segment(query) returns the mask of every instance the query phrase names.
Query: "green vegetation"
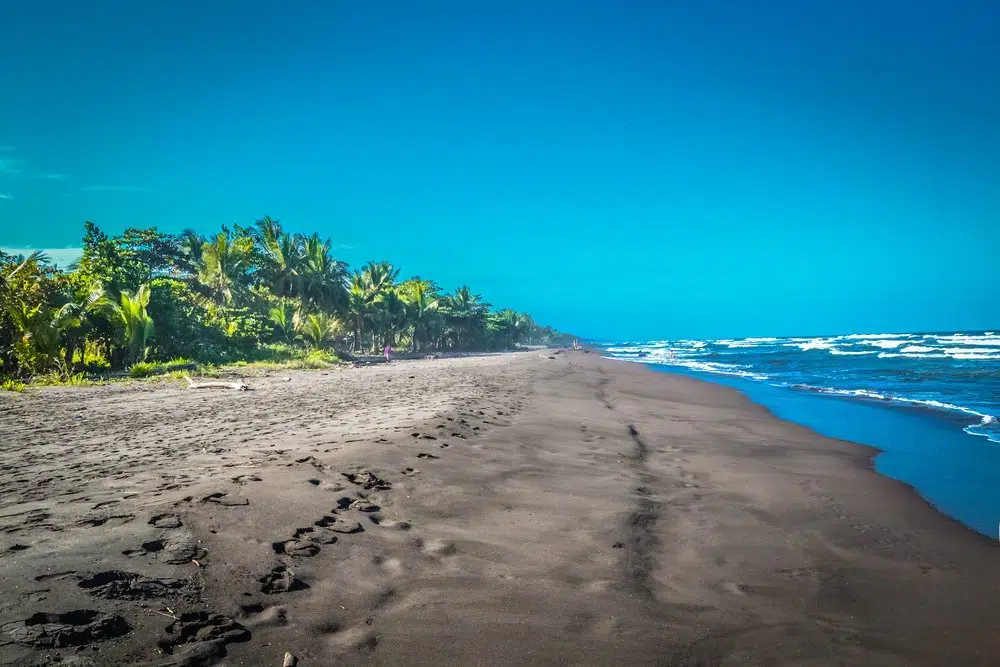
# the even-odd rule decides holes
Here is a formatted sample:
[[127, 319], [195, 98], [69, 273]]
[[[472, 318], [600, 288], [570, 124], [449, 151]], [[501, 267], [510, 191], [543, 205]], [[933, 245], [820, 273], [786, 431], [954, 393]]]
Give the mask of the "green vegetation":
[[435, 282], [418, 276], [400, 281], [400, 271], [387, 261], [371, 262], [354, 271], [332, 256], [330, 240], [285, 231], [277, 220], [265, 217], [248, 227], [234, 226], [206, 238], [191, 229], [179, 235], [162, 234], [154, 228], [131, 228], [111, 238], [91, 222], [85, 223], [82, 258], [66, 271], [53, 267], [41, 253], [15, 257], [0, 253], [0, 388], [19, 391], [25, 382], [79, 384], [92, 377], [174, 375], [186, 369], [210, 372], [210, 366], [327, 368], [347, 354], [377, 354], [387, 345], [410, 352], [507, 350], [521, 345], [566, 344], [572, 338], [536, 324], [530, 316], [509, 309], [495, 310], [465, 285], [446, 295]]
[[4, 379], [0, 384], [0, 391], [22, 392], [25, 388], [25, 384], [23, 382], [13, 379]]

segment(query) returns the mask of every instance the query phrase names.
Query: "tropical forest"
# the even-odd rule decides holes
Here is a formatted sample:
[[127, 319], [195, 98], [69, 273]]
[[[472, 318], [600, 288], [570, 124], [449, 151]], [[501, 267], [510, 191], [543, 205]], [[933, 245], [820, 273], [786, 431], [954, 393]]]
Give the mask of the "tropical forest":
[[113, 237], [86, 221], [80, 259], [64, 269], [51, 264], [43, 252], [14, 256], [0, 252], [0, 382], [5, 389], [23, 389], [24, 383], [73, 384], [124, 376], [141, 377], [175, 369], [250, 364], [321, 368], [355, 356], [380, 354], [386, 346], [400, 353], [478, 352], [512, 350], [522, 346], [567, 344], [573, 338], [537, 324], [530, 315], [510, 309], [496, 309], [464, 284], [447, 294], [434, 281], [418, 276], [401, 278], [400, 269], [385, 261], [371, 261], [355, 270], [333, 256], [331, 240], [286, 231], [276, 219], [265, 217], [250, 226], [225, 227], [208, 237], [189, 229], [176, 235], [159, 232], [156, 228], [130, 228]]

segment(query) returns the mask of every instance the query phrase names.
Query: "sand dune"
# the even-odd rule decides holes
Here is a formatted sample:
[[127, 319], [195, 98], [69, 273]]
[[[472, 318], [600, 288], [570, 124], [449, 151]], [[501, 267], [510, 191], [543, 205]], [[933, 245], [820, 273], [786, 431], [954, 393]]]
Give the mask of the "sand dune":
[[995, 611], [1000, 607], [1000, 568], [996, 544], [939, 515], [905, 487], [868, 470], [869, 451], [780, 421], [728, 389], [574, 352], [529, 353], [248, 377], [252, 392], [153, 383], [50, 390], [0, 399], [0, 663], [100, 665], [280, 665], [289, 651], [304, 665], [551, 665], [996, 665], [1000, 647]]

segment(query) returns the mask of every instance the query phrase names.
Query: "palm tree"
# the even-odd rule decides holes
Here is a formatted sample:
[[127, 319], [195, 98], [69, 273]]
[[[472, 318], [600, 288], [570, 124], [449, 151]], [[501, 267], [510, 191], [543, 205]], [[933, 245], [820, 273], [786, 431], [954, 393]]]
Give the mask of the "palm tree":
[[177, 241], [180, 251], [180, 268], [189, 274], [196, 275], [200, 266], [203, 264], [203, 251], [206, 240], [205, 238], [192, 229], [185, 229], [179, 236]]
[[455, 347], [463, 348], [469, 346], [477, 335], [481, 335], [485, 327], [485, 320], [489, 307], [480, 294], [473, 294], [468, 286], [463, 285], [457, 288], [453, 294], [442, 297], [442, 307], [449, 329], [447, 333], [452, 337]]
[[198, 281], [209, 292], [209, 297], [216, 305], [221, 306], [228, 304], [245, 289], [251, 267], [250, 244], [249, 239], [241, 238], [232, 239], [229, 230], [225, 230], [203, 244], [202, 261], [198, 268]]
[[6, 288], [8, 284], [8, 280], [13, 277], [18, 273], [33, 264], [46, 264], [49, 262], [48, 258], [42, 250], [35, 250], [16, 265], [13, 269], [8, 272], [0, 272], [0, 288]]
[[331, 256], [330, 252], [332, 247], [329, 239], [322, 241], [316, 233], [302, 240], [303, 259], [301, 296], [303, 300], [320, 309], [337, 310], [346, 305], [348, 297], [345, 285], [347, 278], [347, 265]]
[[[373, 352], [380, 345], [376, 334], [381, 333], [383, 338], [382, 344], [388, 341], [387, 328], [395, 327], [392, 321], [399, 312], [399, 304], [398, 297], [395, 293], [399, 269], [394, 268], [392, 264], [386, 261], [375, 262], [370, 260], [359, 272], [359, 286], [351, 289], [364, 291], [365, 317], [371, 325], [371, 339]], [[394, 294], [394, 300], [386, 300], [389, 294]], [[386, 308], [394, 308], [392, 313], [387, 312]], [[354, 302], [358, 301], [357, 295]], [[352, 276], [352, 286], [354, 281]]]
[[285, 297], [299, 296], [301, 291], [302, 271], [304, 259], [303, 240], [301, 236], [290, 234], [282, 229], [279, 221], [266, 216], [256, 222], [252, 235], [261, 252], [265, 265], [262, 269], [262, 273], [275, 295]]
[[421, 341], [426, 339], [428, 330], [433, 316], [438, 310], [439, 304], [437, 297], [437, 285], [431, 281], [416, 276], [402, 284], [400, 289], [402, 297], [408, 307], [409, 320], [412, 322], [413, 330], [411, 341], [411, 347], [413, 351], [417, 351]]
[[154, 321], [147, 312], [150, 296], [150, 290], [148, 284], [143, 284], [134, 292], [122, 291], [119, 296], [118, 302], [106, 297], [99, 300], [100, 306], [109, 318], [122, 325], [125, 345], [127, 350], [127, 362], [132, 363], [144, 360], [146, 356], [148, 339], [152, 336], [154, 329]]
[[300, 327], [302, 336], [311, 348], [321, 348], [332, 342], [342, 329], [342, 323], [336, 318], [325, 313], [309, 313], [302, 321]]
[[353, 350], [358, 352], [361, 348], [361, 338], [364, 332], [364, 325], [371, 304], [364, 276], [360, 271], [356, 271], [351, 277], [350, 283], [347, 289], [347, 311], [351, 317], [354, 325], [354, 339]]
[[301, 304], [289, 299], [282, 299], [278, 305], [271, 307], [268, 313], [268, 318], [272, 323], [283, 339], [287, 342], [292, 342], [295, 336], [295, 332], [299, 329], [299, 325], [302, 318], [301, 308]]
[[382, 294], [394, 288], [399, 274], [399, 269], [394, 268], [390, 262], [384, 261], [377, 262], [369, 261], [361, 271], [368, 290], [375, 296]]
[[491, 314], [488, 325], [493, 334], [495, 344], [499, 347], [506, 349], [510, 349], [512, 347], [517, 334], [517, 329], [520, 318], [519, 314], [515, 311], [511, 309], [505, 309], [497, 313]]
[[394, 289], [386, 292], [377, 297], [376, 304], [378, 311], [378, 323], [382, 331], [383, 344], [395, 346], [397, 333], [406, 326], [407, 314], [407, 304], [400, 296], [398, 290]]
[[80, 319], [74, 314], [70, 304], [57, 309], [50, 307], [44, 303], [29, 307], [21, 301], [14, 304], [8, 304], [7, 312], [13, 322], [19, 336], [14, 342], [14, 348], [19, 362], [24, 369], [31, 373], [44, 372], [61, 363], [62, 336], [72, 329], [80, 326]]

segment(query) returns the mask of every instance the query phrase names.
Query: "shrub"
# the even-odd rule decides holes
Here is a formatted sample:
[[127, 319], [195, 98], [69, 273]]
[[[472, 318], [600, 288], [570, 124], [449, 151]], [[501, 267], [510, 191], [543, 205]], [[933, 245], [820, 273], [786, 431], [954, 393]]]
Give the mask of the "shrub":
[[138, 362], [129, 367], [129, 375], [134, 378], [144, 378], [157, 372], [162, 368], [157, 364], [146, 362]]
[[19, 380], [13, 379], [4, 379], [0, 384], [0, 391], [22, 392], [25, 388], [25, 384]]

